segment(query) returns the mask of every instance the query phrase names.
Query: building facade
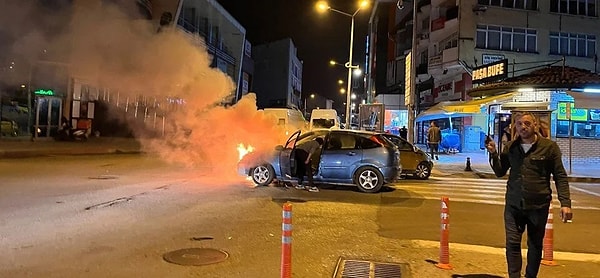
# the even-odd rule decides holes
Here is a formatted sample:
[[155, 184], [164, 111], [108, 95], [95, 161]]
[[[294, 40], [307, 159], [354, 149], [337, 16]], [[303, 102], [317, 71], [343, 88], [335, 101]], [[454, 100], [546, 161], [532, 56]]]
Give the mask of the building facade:
[[[564, 65], [597, 73], [598, 67], [597, 54], [599, 50], [597, 39], [600, 35], [598, 12], [598, 0], [566, 1], [553, 0], [549, 1], [526, 0], [522, 1], [504, 0], [417, 0], [416, 21], [413, 17], [413, 1], [401, 5], [403, 1], [378, 1], [381, 7], [372, 16], [370, 37], [372, 44], [369, 55], [371, 63], [368, 88], [372, 95], [395, 93], [404, 94], [406, 61], [408, 53], [415, 55], [415, 84], [413, 99], [416, 112], [422, 115], [429, 109], [443, 102], [459, 102], [487, 96], [484, 94], [468, 94], [473, 87], [473, 68], [503, 60], [507, 61], [507, 78], [523, 75], [535, 70], [552, 65]], [[477, 137], [470, 133], [490, 132], [490, 103], [482, 103], [480, 113], [450, 113], [442, 109], [437, 113], [426, 113], [426, 117], [416, 115], [415, 141], [423, 144], [429, 120], [435, 120], [449, 133], [459, 133], [463, 147], [467, 145], [468, 138]], [[510, 115], [510, 108], [498, 111]], [[414, 31], [416, 40], [412, 40]]]
[[289, 38], [281, 40], [254, 46], [252, 54], [255, 62], [253, 89], [257, 96], [257, 107], [262, 108], [283, 107], [299, 109], [303, 108], [302, 99], [302, 72], [303, 68], [302, 63], [297, 56], [297, 49], [292, 40]]

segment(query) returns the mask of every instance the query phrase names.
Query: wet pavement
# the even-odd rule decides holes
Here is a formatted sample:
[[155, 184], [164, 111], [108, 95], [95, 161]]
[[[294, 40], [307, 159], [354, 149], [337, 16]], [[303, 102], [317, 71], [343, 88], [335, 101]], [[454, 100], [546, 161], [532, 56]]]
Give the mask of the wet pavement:
[[[338, 248], [352, 254], [373, 254], [372, 257], [359, 256], [363, 259], [373, 259], [373, 261], [389, 261], [407, 263], [414, 277], [503, 277], [495, 275], [505, 275], [504, 248], [450, 242], [451, 255], [449, 260], [455, 269], [452, 271], [440, 270], [432, 264], [437, 258], [439, 251], [439, 242], [422, 240], [402, 240], [387, 238], [372, 233], [369, 237], [369, 250], [361, 253], [357, 248], [361, 235], [351, 241], [338, 242]], [[0, 138], [0, 159], [23, 158], [64, 155], [93, 155], [127, 153], [145, 153], [141, 140], [130, 138], [101, 138], [91, 138], [86, 142], [62, 142], [40, 139], [32, 142], [29, 138]], [[489, 166], [486, 153], [482, 150], [473, 152], [450, 154], [441, 154], [436, 162], [431, 176], [438, 177], [495, 178]], [[559, 261], [560, 267], [542, 267], [540, 277], [600, 277], [599, 254], [555, 252], [555, 259]], [[298, 238], [295, 248], [302, 252], [303, 244], [308, 251], [316, 245], [324, 245], [331, 240], [331, 231], [345, 230], [354, 231], [359, 223], [353, 223], [347, 218], [339, 218], [336, 223], [332, 218], [319, 224], [332, 227], [309, 231], [316, 241], [304, 242]], [[368, 207], [355, 204], [308, 202], [304, 206], [297, 204], [298, 210], [314, 213], [322, 211], [323, 217], [330, 215], [332, 210], [349, 211], [353, 209], [360, 211]], [[600, 183], [600, 168], [596, 165], [574, 165], [570, 177], [571, 181], [584, 181]], [[321, 253], [310, 256], [295, 256], [297, 270], [308, 267], [323, 268], [323, 261], [313, 259]], [[301, 238], [303, 231], [303, 221], [319, 221], [320, 218], [309, 217], [305, 219], [297, 219], [295, 224], [299, 229], [295, 232]], [[471, 171], [465, 171], [467, 158], [469, 158]], [[374, 223], [370, 230], [377, 231], [379, 227]], [[271, 265], [277, 265], [278, 258], [275, 258]], [[360, 225], [364, 225], [364, 219], [358, 219]], [[249, 277], [260, 277], [247, 273]], [[318, 275], [313, 277], [331, 277]], [[305, 273], [299, 270], [296, 274]], [[331, 269], [327, 264], [327, 272]], [[220, 277], [208, 275], [204, 277]], [[334, 261], [334, 257], [327, 261]], [[317, 234], [322, 230], [323, 234]], [[309, 277], [301, 275], [297, 277]]]

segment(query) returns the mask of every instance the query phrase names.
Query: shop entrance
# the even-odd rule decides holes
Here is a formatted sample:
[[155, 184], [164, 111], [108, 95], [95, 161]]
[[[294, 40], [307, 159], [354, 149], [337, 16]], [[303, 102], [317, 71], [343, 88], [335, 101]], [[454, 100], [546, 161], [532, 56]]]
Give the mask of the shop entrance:
[[35, 102], [36, 104], [35, 114], [34, 131], [35, 137], [54, 137], [56, 134], [60, 124], [60, 117], [62, 114], [62, 99], [57, 97], [45, 96], [36, 96]]

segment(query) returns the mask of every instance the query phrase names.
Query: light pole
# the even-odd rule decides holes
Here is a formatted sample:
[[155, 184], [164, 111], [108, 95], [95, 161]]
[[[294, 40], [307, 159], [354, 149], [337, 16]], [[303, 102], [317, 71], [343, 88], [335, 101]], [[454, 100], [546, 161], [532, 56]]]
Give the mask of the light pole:
[[351, 18], [350, 40], [349, 51], [349, 57], [348, 62], [344, 65], [348, 70], [347, 84], [346, 107], [346, 126], [350, 126], [351, 114], [351, 109], [350, 105], [351, 101], [352, 71], [353, 69], [357, 69], [360, 67], [352, 65], [353, 48], [354, 30], [354, 18], [357, 13], [363, 8], [368, 7], [369, 2], [364, 0], [361, 1], [357, 10], [352, 14], [341, 11], [333, 8], [328, 5], [326, 1], [319, 1], [317, 4], [317, 9], [323, 12], [328, 10], [347, 16]]

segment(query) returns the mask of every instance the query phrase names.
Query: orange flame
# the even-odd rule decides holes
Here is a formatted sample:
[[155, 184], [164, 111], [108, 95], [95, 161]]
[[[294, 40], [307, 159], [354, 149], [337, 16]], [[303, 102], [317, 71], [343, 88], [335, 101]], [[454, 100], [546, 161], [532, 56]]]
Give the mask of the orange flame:
[[244, 144], [240, 143], [237, 148], [239, 156], [239, 161], [247, 154], [253, 151], [254, 151], [254, 149], [253, 147], [249, 145], [246, 147], [245, 148]]

